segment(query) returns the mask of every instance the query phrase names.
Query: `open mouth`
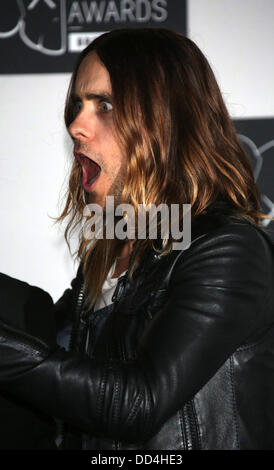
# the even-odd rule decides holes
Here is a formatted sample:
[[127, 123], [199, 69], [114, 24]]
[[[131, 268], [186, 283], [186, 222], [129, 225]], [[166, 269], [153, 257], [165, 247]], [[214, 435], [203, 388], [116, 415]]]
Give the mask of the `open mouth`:
[[83, 172], [83, 178], [82, 182], [83, 186], [86, 191], [90, 191], [95, 182], [99, 177], [101, 172], [101, 167], [94, 161], [83, 154], [79, 153], [75, 153], [75, 157], [80, 164], [81, 164]]

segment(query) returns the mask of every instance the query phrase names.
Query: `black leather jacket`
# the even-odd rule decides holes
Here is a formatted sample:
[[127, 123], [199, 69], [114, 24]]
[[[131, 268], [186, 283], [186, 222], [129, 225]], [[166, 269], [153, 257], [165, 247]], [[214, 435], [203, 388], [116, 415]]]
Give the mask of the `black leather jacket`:
[[70, 352], [56, 346], [50, 346], [36, 338], [4, 325], [0, 327], [1, 346], [0, 385], [45, 412], [69, 423], [64, 448], [77, 447], [77, 434], [84, 432], [93, 436], [92, 446], [96, 449], [274, 449], [274, 262], [273, 247], [265, 234], [252, 224], [214, 215], [201, 216], [192, 224], [192, 246], [183, 252], [175, 251], [161, 258], [153, 251], [137, 269], [131, 285], [126, 276], [115, 300], [115, 308], [106, 321], [91, 358], [83, 353], [86, 333], [86, 314], [82, 308], [81, 271], [56, 305], [57, 322], [60, 329], [74, 321]]

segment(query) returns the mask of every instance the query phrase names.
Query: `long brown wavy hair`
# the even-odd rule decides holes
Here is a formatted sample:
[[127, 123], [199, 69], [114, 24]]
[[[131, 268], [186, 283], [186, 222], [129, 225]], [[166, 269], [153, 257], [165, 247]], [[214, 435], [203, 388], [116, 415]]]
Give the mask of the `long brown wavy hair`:
[[[109, 73], [112, 87], [113, 105], [113, 116], [118, 138], [127, 160], [127, 173], [121, 200], [130, 204], [137, 210], [138, 204], [155, 204], [190, 203], [192, 220], [219, 199], [226, 201], [234, 213], [256, 223], [264, 216], [260, 213], [259, 196], [249, 161], [238, 140], [234, 126], [230, 118], [214, 75], [208, 61], [194, 42], [180, 34], [164, 29], [118, 29], [102, 35], [95, 40], [81, 53], [72, 76], [67, 96], [65, 111], [65, 121], [67, 128], [74, 119], [72, 96], [79, 66], [86, 55], [95, 51]], [[90, 243], [80, 229], [78, 255], [83, 264], [86, 294], [90, 305], [96, 301], [111, 266], [119, 254], [124, 241], [103, 239]], [[81, 185], [81, 167], [78, 162], [74, 161], [70, 177], [67, 197], [64, 209], [57, 221], [70, 217], [65, 232], [67, 243], [74, 229], [81, 227], [87, 195]], [[153, 246], [154, 241], [148, 238], [135, 242], [129, 271], [131, 276], [136, 266], [146, 251]], [[173, 241], [171, 235], [160, 251], [165, 254], [171, 251]]]

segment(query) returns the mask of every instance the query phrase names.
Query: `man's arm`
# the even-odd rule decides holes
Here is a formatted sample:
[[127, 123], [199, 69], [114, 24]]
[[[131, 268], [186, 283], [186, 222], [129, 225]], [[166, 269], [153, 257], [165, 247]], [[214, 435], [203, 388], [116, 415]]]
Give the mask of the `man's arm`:
[[[53, 311], [53, 301], [50, 295], [42, 289], [2, 273], [0, 273], [0, 319], [15, 327], [39, 338], [51, 344], [54, 344], [56, 332], [55, 323], [55, 319]], [[39, 305], [39, 312], [36, 310]]]
[[155, 315], [142, 337], [137, 354], [137, 359], [131, 362], [99, 362], [84, 355], [65, 351], [57, 346], [53, 348], [34, 338], [19, 334], [11, 328], [2, 325], [0, 337], [0, 388], [10, 391], [44, 411], [71, 423], [90, 434], [131, 441], [150, 438], [159, 430], [162, 424], [198, 392], [232, 353], [263, 325], [271, 322], [264, 308], [272, 274], [272, 259], [266, 243], [254, 228], [240, 225], [227, 229], [220, 229], [193, 245], [185, 254], [173, 273], [169, 299], [164, 309]]

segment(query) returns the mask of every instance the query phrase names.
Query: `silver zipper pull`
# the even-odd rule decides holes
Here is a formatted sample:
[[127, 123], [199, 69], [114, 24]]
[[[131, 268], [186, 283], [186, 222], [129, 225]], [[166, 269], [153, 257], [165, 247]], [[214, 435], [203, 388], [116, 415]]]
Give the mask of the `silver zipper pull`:
[[120, 278], [119, 278], [114, 292], [112, 296], [112, 302], [118, 301], [119, 300], [124, 289], [127, 275], [125, 275]]

